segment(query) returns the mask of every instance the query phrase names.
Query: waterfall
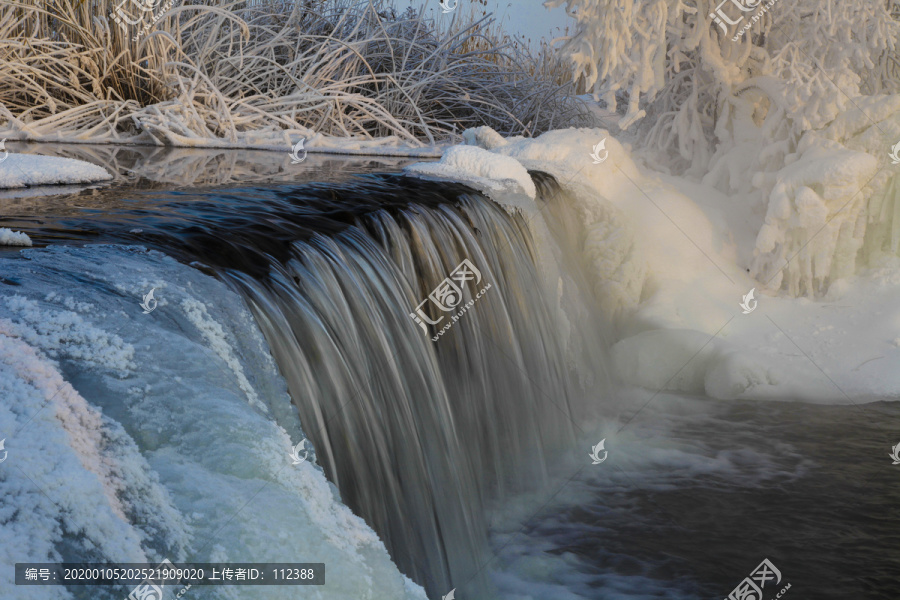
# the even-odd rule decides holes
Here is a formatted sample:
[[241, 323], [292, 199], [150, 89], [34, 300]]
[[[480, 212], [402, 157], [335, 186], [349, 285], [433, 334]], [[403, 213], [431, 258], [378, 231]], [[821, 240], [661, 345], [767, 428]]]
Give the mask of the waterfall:
[[[490, 597], [485, 565], [490, 558], [486, 543], [485, 504], [546, 480], [548, 453], [574, 444], [574, 420], [584, 415], [555, 314], [536, 266], [535, 249], [523, 217], [513, 217], [479, 194], [461, 194], [456, 203], [429, 207], [412, 203], [396, 211], [378, 210], [342, 233], [295, 242], [285, 260], [273, 262], [268, 276], [262, 279], [231, 269], [223, 274], [245, 297], [275, 356], [319, 461], [339, 489], [344, 502], [367, 521], [383, 539], [401, 570], [426, 587], [431, 595], [442, 595], [454, 588], [471, 590], [465, 597]], [[409, 314], [465, 259], [478, 270], [488, 291], [440, 337], [424, 332]], [[464, 292], [464, 300], [474, 296], [474, 288]]]
[[[215, 501], [239, 502], [238, 507], [193, 512], [196, 498], [169, 464], [190, 452], [199, 467], [223, 442], [248, 447], [251, 432], [272, 428], [309, 439], [310, 456], [339, 491], [340, 499], [379, 535], [400, 570], [438, 598], [455, 588], [460, 599], [495, 598], [490, 581], [492, 552], [485, 515], [516, 493], [543, 489], [560, 453], [572, 451], [581, 427], [604, 392], [603, 345], [586, 278], [579, 272], [577, 225], [568, 199], [551, 177], [537, 175], [540, 214], [510, 214], [492, 200], [464, 186], [389, 175], [361, 177], [348, 184], [310, 184], [198, 193], [176, 192], [140, 205], [105, 206], [105, 222], [75, 217], [29, 230], [34, 238], [108, 241], [146, 246], [169, 256], [120, 245], [33, 251], [30, 257], [50, 281], [62, 272], [71, 280], [66, 290], [103, 308], [65, 299], [69, 307], [85, 306], [85, 322], [105, 313], [118, 323], [113, 331], [134, 340], [140, 357], [120, 383], [94, 376], [88, 366], [71, 366], [87, 398], [123, 424], [142, 452], [156, 453], [161, 478], [173, 491], [175, 505], [212, 532], [231, 524], [246, 532], [244, 505], [253, 492], [220, 494]], [[183, 444], [170, 452], [155, 440], [180, 440], [199, 414], [225, 402], [222, 391], [171, 395], [149, 383], [170, 380], [181, 386], [203, 374], [203, 391], [216, 382], [214, 367], [195, 367], [200, 356], [209, 366], [222, 359], [222, 384], [233, 407], [205, 423], [197, 438], [217, 432], [210, 442]], [[265, 433], [264, 450], [228, 451], [234, 463], [215, 461], [224, 489], [244, 483], [229, 476], [232, 467], [249, 478], [265, 463], [265, 480], [287, 456], [272, 449], [285, 441]], [[25, 275], [28, 301], [56, 312], [47, 283]], [[129, 298], [152, 287], [159, 287], [160, 308], [148, 316]], [[307, 488], [266, 486], [267, 503]], [[10, 318], [23, 319], [37, 310], [18, 301], [7, 306]], [[154, 427], [144, 426], [151, 409], [133, 407], [164, 406]], [[18, 259], [7, 264], [10, 273], [30, 273], [27, 261]], [[193, 546], [184, 533], [181, 548], [203, 547], [203, 538]], [[251, 313], [238, 318], [241, 297]], [[295, 411], [278, 387], [285, 384]], [[282, 532], [260, 531], [262, 538]]]

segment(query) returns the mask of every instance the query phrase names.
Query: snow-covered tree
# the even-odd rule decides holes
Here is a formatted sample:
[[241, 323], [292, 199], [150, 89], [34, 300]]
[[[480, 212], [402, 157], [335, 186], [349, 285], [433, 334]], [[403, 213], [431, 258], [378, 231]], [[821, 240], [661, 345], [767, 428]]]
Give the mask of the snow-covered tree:
[[574, 34], [564, 40], [561, 50], [571, 58], [575, 78], [582, 78], [594, 95], [615, 110], [622, 101], [628, 105], [618, 126], [626, 129], [649, 115], [655, 140], [667, 147], [676, 146], [685, 159], [702, 166], [710, 157], [708, 147], [726, 132], [721, 122], [743, 106], [742, 95], [752, 88], [767, 96], [770, 109], [783, 112], [795, 133], [829, 123], [847, 103], [847, 98], [870, 92], [897, 93], [900, 89], [900, 20], [899, 0], [856, 0], [850, 3], [831, 0], [547, 0], [546, 7], [564, 6], [576, 22]]
[[[900, 140], [900, 1], [894, 0], [560, 0], [546, 0], [547, 7], [564, 5], [577, 24], [560, 49], [572, 60], [573, 74], [613, 111], [625, 104], [619, 127], [634, 130], [637, 143], [647, 151], [656, 151], [661, 162], [727, 192], [735, 201], [748, 202], [763, 221], [748, 268], [763, 284], [795, 294], [821, 294], [833, 279], [850, 273], [883, 249], [900, 247], [900, 177], [884, 168], [890, 147]], [[878, 219], [896, 214], [897, 223], [881, 224]]]

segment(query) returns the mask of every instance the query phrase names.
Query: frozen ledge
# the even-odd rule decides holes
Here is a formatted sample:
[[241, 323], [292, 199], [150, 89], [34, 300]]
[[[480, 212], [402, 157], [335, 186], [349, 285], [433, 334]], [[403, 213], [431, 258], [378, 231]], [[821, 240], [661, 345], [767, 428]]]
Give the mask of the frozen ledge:
[[403, 169], [406, 174], [434, 180], [447, 180], [467, 184], [482, 192], [509, 210], [520, 209], [528, 211], [534, 207], [533, 201], [536, 196], [536, 187], [526, 168], [515, 158], [505, 156], [474, 146], [452, 146], [445, 151], [440, 161], [436, 163], [417, 163]]

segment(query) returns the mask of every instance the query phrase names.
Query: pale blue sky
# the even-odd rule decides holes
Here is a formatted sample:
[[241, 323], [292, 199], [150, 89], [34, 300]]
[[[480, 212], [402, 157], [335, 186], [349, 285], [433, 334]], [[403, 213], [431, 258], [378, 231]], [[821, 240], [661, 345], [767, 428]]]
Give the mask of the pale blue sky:
[[[560, 7], [550, 11], [543, 6], [543, 0], [458, 0], [459, 4], [457, 10], [467, 9], [467, 5], [472, 5], [478, 9], [493, 12], [498, 19], [503, 19], [506, 30], [536, 41], [543, 37], [549, 40], [562, 35], [567, 25], [574, 21], [566, 15], [564, 8]], [[392, 0], [395, 7], [402, 10], [409, 6], [417, 7], [425, 5], [427, 11], [432, 11], [431, 18], [451, 19], [453, 13], [443, 14], [439, 6], [440, 0]], [[455, 0], [447, 0], [451, 6]]]

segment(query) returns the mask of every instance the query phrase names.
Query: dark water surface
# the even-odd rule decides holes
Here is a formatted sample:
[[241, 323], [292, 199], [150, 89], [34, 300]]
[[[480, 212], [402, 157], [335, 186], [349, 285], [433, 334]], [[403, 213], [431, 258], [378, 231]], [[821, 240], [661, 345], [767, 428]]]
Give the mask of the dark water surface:
[[670, 598], [698, 600], [727, 599], [734, 588], [766, 558], [782, 573], [780, 585], [770, 582], [763, 589], [763, 599], [770, 600], [790, 583], [782, 598], [896, 600], [900, 595], [900, 465], [892, 465], [891, 448], [900, 441], [900, 407], [892, 403], [838, 406], [742, 401], [726, 402], [661, 395], [631, 425], [606, 443], [610, 459], [583, 472], [558, 495], [572, 498], [546, 507], [505, 552], [506, 572], [542, 551], [559, 556], [557, 580], [583, 598]]

